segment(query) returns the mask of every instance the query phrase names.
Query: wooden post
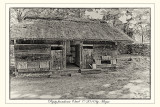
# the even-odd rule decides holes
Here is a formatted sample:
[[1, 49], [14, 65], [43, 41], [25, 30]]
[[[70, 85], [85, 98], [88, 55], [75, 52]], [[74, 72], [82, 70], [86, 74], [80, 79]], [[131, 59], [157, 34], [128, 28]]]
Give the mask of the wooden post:
[[63, 69], [66, 69], [66, 41], [63, 41], [63, 59], [62, 57], [63, 61]]
[[118, 44], [119, 43], [115, 42], [116, 50], [115, 54], [115, 58], [114, 59], [116, 60], [116, 64], [117, 64], [117, 60], [118, 50]]
[[52, 58], [51, 49], [51, 44], [50, 46], [50, 53], [51, 57], [49, 63], [49, 69], [51, 72], [51, 67], [52, 63], [51, 65]]
[[14, 55], [15, 67], [15, 76], [18, 76], [17, 66], [17, 62], [15, 56], [15, 51], [16, 39], [13, 40], [14, 44], [13, 42], [14, 48]]
[[80, 68], [81, 70], [83, 66], [82, 59], [83, 55], [82, 57], [83, 46], [83, 42], [81, 40], [80, 45]]

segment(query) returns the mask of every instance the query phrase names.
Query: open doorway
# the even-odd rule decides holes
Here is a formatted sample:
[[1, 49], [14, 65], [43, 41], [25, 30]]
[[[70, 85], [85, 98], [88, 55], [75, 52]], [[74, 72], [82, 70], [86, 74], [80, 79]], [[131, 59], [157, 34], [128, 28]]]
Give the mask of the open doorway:
[[80, 65], [80, 46], [78, 42], [76, 41], [67, 41], [66, 44], [66, 68], [69, 69], [79, 69]]

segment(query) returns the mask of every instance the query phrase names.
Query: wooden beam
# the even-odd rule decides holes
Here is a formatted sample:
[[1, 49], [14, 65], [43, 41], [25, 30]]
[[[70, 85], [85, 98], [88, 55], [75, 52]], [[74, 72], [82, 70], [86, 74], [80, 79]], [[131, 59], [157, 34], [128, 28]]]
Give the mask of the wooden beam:
[[63, 61], [63, 69], [66, 69], [66, 41], [63, 41], [63, 59], [62, 57]]
[[80, 45], [80, 68], [81, 70], [83, 66], [82, 59], [83, 55], [82, 57], [83, 46], [83, 42], [81, 40]]
[[16, 43], [16, 39], [14, 39], [13, 42], [14, 46]]
[[14, 44], [13, 42], [14, 46], [14, 55], [15, 67], [15, 75], [18, 76], [17, 63], [17, 61], [15, 57], [15, 51], [16, 39], [13, 40]]
[[51, 50], [51, 44], [50, 46], [50, 50], [49, 51], [51, 52], [49, 52], [51, 56], [49, 63], [49, 70], [51, 71], [52, 70], [51, 67], [52, 63], [51, 65], [52, 61], [52, 57]]

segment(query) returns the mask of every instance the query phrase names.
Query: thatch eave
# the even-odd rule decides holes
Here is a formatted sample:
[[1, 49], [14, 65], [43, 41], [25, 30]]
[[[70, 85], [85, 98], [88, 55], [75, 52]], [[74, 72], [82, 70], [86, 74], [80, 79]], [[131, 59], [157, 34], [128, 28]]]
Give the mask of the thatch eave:
[[112, 42], [119, 41], [125, 41], [134, 42], [134, 40], [124, 33], [118, 29], [108, 25], [107, 23], [98, 21], [91, 21], [82, 23], [82, 21], [65, 20], [46, 20], [40, 19], [42, 20], [37, 19], [39, 20], [35, 20], [31, 23], [22, 23], [11, 27], [10, 30], [10, 38], [13, 39], [50, 39], [64, 41], [70, 40], [74, 40], [87, 41], [85, 40], [92, 41], [114, 41]]

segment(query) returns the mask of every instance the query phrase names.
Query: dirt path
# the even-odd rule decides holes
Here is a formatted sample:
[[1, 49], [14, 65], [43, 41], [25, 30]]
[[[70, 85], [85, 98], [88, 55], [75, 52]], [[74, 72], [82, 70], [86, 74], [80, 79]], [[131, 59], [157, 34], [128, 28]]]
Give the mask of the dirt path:
[[128, 61], [128, 59], [119, 59], [118, 62], [118, 67], [116, 72], [106, 72], [107, 70], [102, 73], [98, 74], [86, 75], [82, 75], [79, 73], [75, 73], [70, 77], [60, 77], [44, 78], [46, 77], [38, 78], [11, 78], [11, 92], [10, 94], [11, 98], [16, 99], [18, 98], [23, 99], [32, 99], [30, 98], [39, 99], [92, 99], [103, 99], [101, 98], [110, 99], [134, 99], [132, 98], [137, 99], [150, 98], [150, 77], [149, 64], [149, 60], [145, 58], [133, 58], [132, 61]]

